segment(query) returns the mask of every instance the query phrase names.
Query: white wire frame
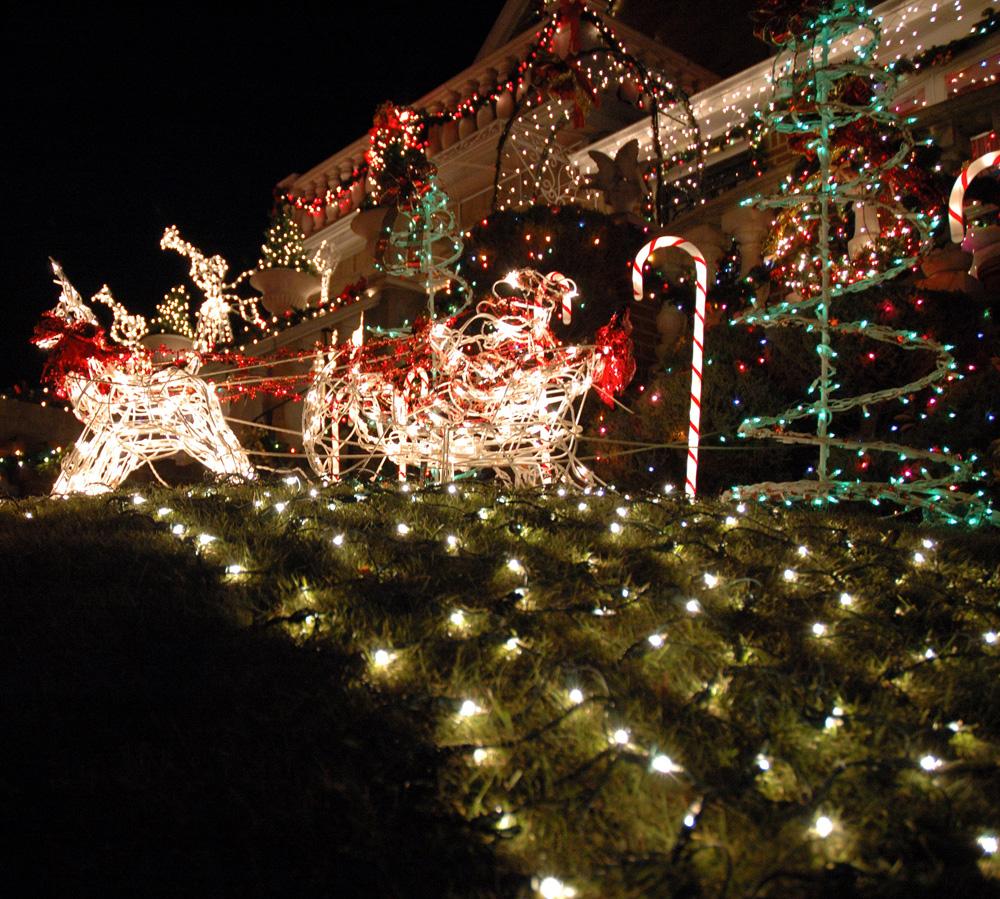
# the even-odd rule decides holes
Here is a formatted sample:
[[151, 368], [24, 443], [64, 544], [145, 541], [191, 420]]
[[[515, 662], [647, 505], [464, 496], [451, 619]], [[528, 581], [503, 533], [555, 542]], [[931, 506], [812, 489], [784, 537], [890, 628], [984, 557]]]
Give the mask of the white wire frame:
[[431, 360], [427, 366], [410, 368], [401, 386], [376, 365], [363, 365], [360, 346], [342, 347], [318, 374], [306, 396], [303, 409], [303, 445], [312, 469], [324, 480], [335, 480], [378, 459], [393, 461], [404, 478], [409, 468], [443, 482], [471, 469], [492, 470], [502, 480], [521, 486], [567, 481], [589, 484], [593, 477], [576, 455], [584, 397], [603, 363], [598, 347], [559, 346], [548, 327], [549, 316], [574, 286], [522, 271], [520, 286], [532, 294], [527, 300], [504, 300], [480, 305], [479, 313], [457, 328], [446, 322], [433, 323], [428, 341]]
[[74, 374], [66, 375], [65, 388], [75, 414], [85, 425], [83, 433], [64, 460], [52, 494], [82, 493], [93, 494], [115, 490], [137, 469], [183, 451], [218, 476], [253, 480], [255, 473], [247, 455], [224, 418], [219, 400], [206, 380], [175, 366], [155, 367], [143, 358], [126, 366], [104, 365], [89, 378]]

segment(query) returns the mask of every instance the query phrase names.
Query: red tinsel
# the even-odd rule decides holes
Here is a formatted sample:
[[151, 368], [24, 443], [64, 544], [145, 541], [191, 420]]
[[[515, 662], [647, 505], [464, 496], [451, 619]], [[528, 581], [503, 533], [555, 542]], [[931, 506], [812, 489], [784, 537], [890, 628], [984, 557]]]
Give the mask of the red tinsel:
[[134, 351], [126, 347], [109, 344], [104, 327], [86, 322], [69, 323], [63, 318], [51, 312], [44, 312], [34, 331], [32, 342], [49, 351], [50, 355], [43, 369], [42, 380], [54, 388], [56, 395], [63, 399], [67, 398], [66, 381], [69, 376], [91, 377], [99, 369], [109, 364], [124, 365], [135, 355]]
[[612, 407], [614, 395], [621, 394], [633, 378], [636, 371], [636, 365], [633, 355], [633, 344], [630, 336], [632, 328], [627, 309], [619, 320], [617, 312], [608, 324], [599, 329], [596, 334], [595, 342], [602, 352], [603, 365], [594, 383], [594, 387], [603, 401]]

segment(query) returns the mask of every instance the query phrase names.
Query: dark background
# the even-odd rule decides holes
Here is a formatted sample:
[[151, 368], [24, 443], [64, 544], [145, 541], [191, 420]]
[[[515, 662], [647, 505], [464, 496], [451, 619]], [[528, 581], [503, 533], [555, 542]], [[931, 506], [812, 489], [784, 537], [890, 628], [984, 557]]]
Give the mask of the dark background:
[[[410, 104], [471, 64], [504, 4], [502, 0], [436, 0], [396, 12], [381, 4], [335, 4], [310, 17], [278, 11], [241, 9], [238, 18], [149, 4], [121, 16], [85, 7], [63, 14], [22, 11], [8, 17], [0, 39], [5, 69], [0, 154], [6, 214], [2, 216], [0, 302], [4, 317], [0, 358], [0, 391], [18, 382], [37, 383], [43, 355], [28, 342], [39, 313], [55, 304], [60, 291], [52, 284], [48, 256], [56, 258], [86, 300], [105, 283], [130, 311], [149, 314], [171, 286], [187, 282], [187, 261], [158, 247], [164, 228], [176, 223], [183, 237], [207, 254], [221, 253], [229, 262], [231, 277], [252, 266], [258, 257], [274, 185], [291, 173], [307, 171], [368, 131], [375, 107], [385, 100]], [[694, 0], [630, 0], [621, 14], [723, 76], [738, 71], [765, 51], [749, 37], [746, 0], [707, 4]], [[725, 38], [719, 35], [719, 21], [727, 21]]]

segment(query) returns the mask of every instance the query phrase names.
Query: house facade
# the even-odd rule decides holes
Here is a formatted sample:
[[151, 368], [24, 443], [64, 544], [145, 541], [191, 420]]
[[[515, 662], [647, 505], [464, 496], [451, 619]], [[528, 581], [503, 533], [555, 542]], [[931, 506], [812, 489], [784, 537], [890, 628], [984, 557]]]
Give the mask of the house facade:
[[[770, 190], [786, 175], [797, 158], [782, 135], [765, 138], [764, 170], [752, 163], [750, 123], [774, 96], [775, 60], [767, 57], [725, 79], [602, 10], [607, 4], [579, 4], [595, 18], [567, 16], [565, 5], [553, 5], [550, 17], [526, 28], [532, 3], [510, 0], [474, 64], [412, 105], [427, 121], [424, 151], [449, 199], [456, 226], [464, 234], [496, 210], [571, 203], [614, 212], [611, 194], [593, 188], [599, 170], [594, 152], [614, 160], [631, 141], [638, 145], [638, 163], [646, 169], [646, 191], [654, 189], [648, 177], [656, 159], [665, 160], [666, 179], [676, 184], [697, 177], [696, 198], [651, 233], [673, 233], [692, 241], [705, 254], [711, 283], [716, 265], [735, 239], [740, 249], [744, 274], [760, 260], [760, 246], [770, 227], [769, 215], [742, 202]], [[877, 59], [887, 65], [919, 62], [905, 77], [895, 102], [896, 112], [915, 119], [914, 128], [929, 135], [940, 149], [942, 170], [954, 174], [975, 157], [998, 146], [1000, 123], [1000, 33], [990, 26], [996, 5], [980, 0], [890, 0], [875, 7], [882, 39]], [[325, 251], [334, 266], [328, 290], [332, 298], [354, 285], [356, 302], [315, 315], [247, 349], [265, 355], [344, 338], [356, 328], [363, 310], [366, 326], [404, 327], [427, 306], [424, 282], [379, 271], [373, 252], [374, 233], [364, 222], [373, 186], [366, 157], [370, 144], [367, 134], [302, 174], [291, 175], [278, 185], [311, 252]], [[248, 399], [236, 415], [284, 429], [291, 441], [300, 426], [298, 403]], [[657, 339], [656, 309], [648, 304], [634, 309], [638, 350], [650, 359]], [[570, 63], [547, 82], [537, 73], [561, 56]], [[599, 60], [573, 82], [575, 60]], [[659, 98], [649, 96], [649, 84], [664, 86]], [[635, 72], [650, 73], [645, 91]], [[846, 44], [832, 53], [851, 52]], [[622, 54], [616, 61], [608, 46]], [[655, 33], [655, 21], [643, 30]]]

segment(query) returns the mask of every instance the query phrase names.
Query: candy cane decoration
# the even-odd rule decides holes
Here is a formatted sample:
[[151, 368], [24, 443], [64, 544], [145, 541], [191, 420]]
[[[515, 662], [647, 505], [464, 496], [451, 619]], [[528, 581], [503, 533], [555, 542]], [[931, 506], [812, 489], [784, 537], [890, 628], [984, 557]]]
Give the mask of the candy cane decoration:
[[561, 314], [563, 325], [569, 325], [571, 321], [571, 307], [572, 299], [578, 295], [578, 291], [576, 283], [572, 280], [558, 272], [551, 272], [546, 276], [555, 283], [563, 288], [561, 304]]
[[949, 200], [949, 214], [951, 239], [955, 243], [962, 243], [965, 237], [964, 216], [963, 209], [965, 192], [969, 184], [981, 171], [994, 165], [1000, 160], [1000, 151], [993, 151], [982, 156], [975, 160], [964, 170], [956, 181], [952, 189]]
[[662, 236], [646, 244], [635, 257], [632, 274], [633, 294], [636, 300], [641, 301], [643, 294], [642, 266], [653, 252], [664, 247], [676, 247], [688, 253], [694, 260], [696, 271], [696, 303], [692, 360], [692, 373], [687, 470], [685, 493], [691, 497], [695, 497], [699, 449], [704, 337], [707, 287], [707, 267], [702, 253], [691, 243], [679, 237]]

